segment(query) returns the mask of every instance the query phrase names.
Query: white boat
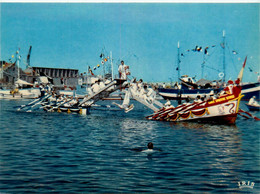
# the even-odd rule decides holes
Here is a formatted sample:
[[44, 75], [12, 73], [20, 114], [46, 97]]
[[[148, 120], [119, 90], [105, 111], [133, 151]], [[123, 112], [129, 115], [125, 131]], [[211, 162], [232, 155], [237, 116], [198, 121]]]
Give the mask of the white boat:
[[40, 90], [37, 88], [25, 88], [23, 89], [17, 89], [13, 90], [9, 89], [0, 89], [0, 99], [31, 99], [38, 98], [40, 95]]

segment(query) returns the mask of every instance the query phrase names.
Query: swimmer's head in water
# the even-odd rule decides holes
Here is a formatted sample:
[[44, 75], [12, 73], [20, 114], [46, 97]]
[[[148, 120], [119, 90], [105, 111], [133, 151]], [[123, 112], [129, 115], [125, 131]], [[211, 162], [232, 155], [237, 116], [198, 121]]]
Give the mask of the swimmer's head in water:
[[149, 150], [150, 149], [153, 149], [153, 143], [151, 142], [149, 142], [147, 146]]

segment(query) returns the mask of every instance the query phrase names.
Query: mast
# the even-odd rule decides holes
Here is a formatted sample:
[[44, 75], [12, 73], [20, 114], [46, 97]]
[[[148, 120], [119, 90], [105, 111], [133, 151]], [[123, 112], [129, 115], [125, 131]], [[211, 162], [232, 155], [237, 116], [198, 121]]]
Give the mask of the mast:
[[30, 46], [29, 51], [27, 57], [27, 63], [26, 68], [30, 67], [30, 58], [32, 46]]
[[205, 53], [203, 56], [203, 61], [201, 65], [201, 79], [205, 78], [204, 77], [204, 73], [205, 61]]
[[177, 63], [178, 77], [178, 82], [180, 79], [180, 44], [178, 40], [178, 48], [177, 61], [178, 59]]
[[19, 64], [20, 56], [17, 54], [19, 54], [19, 50], [17, 50], [16, 55], [16, 61], [18, 69], [17, 74], [17, 80], [21, 79], [20, 78], [20, 71]]
[[225, 59], [225, 32], [223, 29], [223, 40], [222, 44], [223, 52], [223, 71], [224, 75], [223, 78], [223, 82], [225, 82], [226, 74]]
[[113, 81], [113, 76], [114, 78], [113, 73], [113, 68], [112, 55], [112, 51], [110, 51], [110, 55], [111, 65], [111, 76]]

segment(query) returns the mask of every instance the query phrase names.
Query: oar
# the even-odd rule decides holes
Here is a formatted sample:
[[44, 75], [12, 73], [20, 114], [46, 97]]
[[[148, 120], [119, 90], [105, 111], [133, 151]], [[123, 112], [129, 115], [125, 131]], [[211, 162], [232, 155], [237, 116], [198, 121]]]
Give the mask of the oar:
[[16, 110], [19, 111], [23, 108], [29, 106], [34, 103], [40, 100], [41, 99], [43, 98], [40, 98], [42, 97], [38, 98], [26, 105], [24, 105], [18, 106], [20, 107]]
[[33, 107], [34, 107], [39, 104], [41, 104], [41, 102], [42, 102], [46, 99], [47, 99], [52, 95], [47, 95], [46, 97], [42, 98], [42, 100], [34, 104], [30, 107], [32, 109], [25, 111], [27, 112], [31, 112]]
[[241, 114], [239, 111], [238, 113], [239, 115], [247, 119], [249, 119], [249, 117], [246, 117], [248, 116]]
[[[189, 111], [195, 107], [196, 107], [204, 103], [206, 103], [206, 101], [203, 101], [198, 103], [196, 102], [195, 101], [195, 105], [191, 107], [188, 108], [188, 106], [186, 109], [182, 110], [181, 111], [181, 112], [185, 113], [185, 112]], [[193, 104], [194, 103], [190, 104], [193, 105]], [[179, 111], [179, 112], [180, 112], [180, 111]]]
[[259, 118], [252, 115], [252, 114], [241, 109], [239, 109], [239, 112], [241, 112], [245, 113], [254, 119], [258, 121], [260, 121], [260, 119]]
[[163, 107], [156, 112], [155, 112], [152, 114], [146, 117], [147, 118], [148, 118], [150, 117], [155, 118], [160, 115], [165, 113], [167, 110], [167, 112], [172, 111], [179, 108], [186, 105], [184, 105], [184, 104], [176, 107], [168, 108], [168, 109], [164, 107]]
[[157, 119], [162, 118], [165, 113], [166, 113], [170, 114], [176, 112], [177, 110], [180, 111], [189, 106], [191, 106], [191, 104], [187, 105], [183, 104], [174, 108], [166, 109], [164, 107], [157, 112], [152, 114], [152, 115], [147, 116], [146, 118], [151, 119], [155, 119], [159, 120]]
[[169, 114], [169, 112], [171, 112], [176, 108], [168, 108], [170, 109], [165, 109], [163, 112], [158, 115], [153, 116], [152, 118], [158, 120], [165, 117], [165, 116]]
[[175, 114], [181, 112], [181, 111], [185, 113], [186, 112], [192, 109], [197, 106], [201, 105], [202, 104], [206, 102], [204, 101], [198, 103], [197, 102], [190, 104], [185, 107], [184, 107], [180, 110], [176, 111], [178, 110], [171, 112], [169, 115], [168, 113], [169, 117], [171, 117]]
[[73, 100], [66, 101], [66, 100], [62, 102], [55, 107], [52, 107], [52, 108], [47, 111], [49, 112], [53, 110], [53, 109], [57, 109], [58, 108], [62, 105], [71, 101]]
[[165, 109], [164, 107], [157, 112], [145, 118], [151, 119], [155, 119], [158, 120], [165, 117], [166, 116], [170, 113], [180, 109], [184, 107], [190, 106], [188, 105], [183, 104], [174, 108]]
[[171, 116], [175, 115], [173, 114], [180, 111], [181, 111], [186, 108], [190, 106], [190, 104], [188, 105], [182, 105], [178, 107], [177, 107], [173, 110], [169, 111], [171, 112], [166, 112], [167, 114], [162, 115], [156, 118], [156, 120], [163, 119], [166, 117]]

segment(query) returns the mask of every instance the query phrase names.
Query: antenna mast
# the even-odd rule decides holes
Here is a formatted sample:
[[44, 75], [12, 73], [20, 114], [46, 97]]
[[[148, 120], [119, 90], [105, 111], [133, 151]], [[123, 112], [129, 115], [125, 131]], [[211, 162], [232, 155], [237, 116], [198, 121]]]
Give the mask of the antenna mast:
[[225, 80], [226, 76], [226, 72], [225, 61], [225, 32], [223, 29], [223, 41], [222, 45], [223, 51], [223, 71], [224, 75], [223, 78], [223, 82], [227, 81]]
[[27, 57], [27, 63], [26, 68], [29, 68], [30, 66], [30, 58], [32, 47], [33, 46], [30, 46], [29, 51]]
[[20, 59], [19, 52], [20, 49], [16, 51], [16, 61], [18, 69], [17, 74], [17, 82], [20, 78], [20, 69], [19, 65], [20, 67], [19, 63]]
[[177, 65], [178, 75], [178, 82], [180, 79], [180, 50], [179, 52], [180, 48], [180, 44], [178, 40], [178, 48], [177, 61], [178, 59], [177, 63], [178, 67]]
[[111, 65], [111, 73], [112, 81], [114, 79], [113, 70], [113, 66], [112, 55], [112, 51], [110, 51], [110, 55]]

